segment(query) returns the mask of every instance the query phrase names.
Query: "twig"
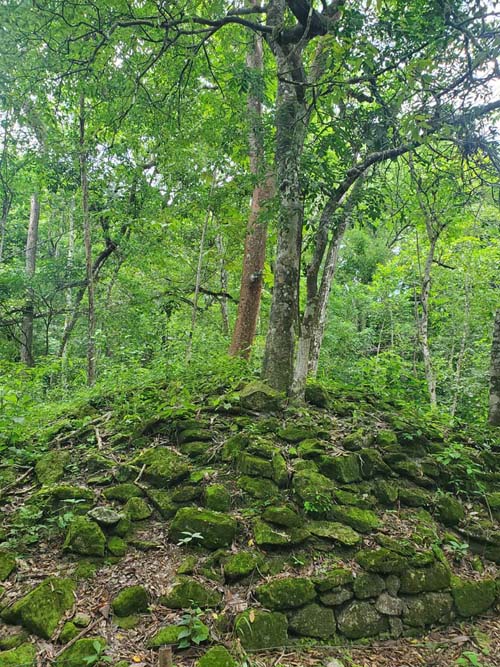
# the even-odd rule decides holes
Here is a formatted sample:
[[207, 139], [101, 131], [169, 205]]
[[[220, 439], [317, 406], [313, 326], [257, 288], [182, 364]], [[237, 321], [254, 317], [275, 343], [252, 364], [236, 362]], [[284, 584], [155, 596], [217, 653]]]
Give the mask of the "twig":
[[33, 472], [34, 468], [30, 467], [27, 471], [13, 482], [0, 489], [0, 498], [9, 493], [11, 489], [15, 488], [17, 486], [26, 478]]
[[101, 450], [103, 449], [103, 443], [102, 438], [99, 432], [97, 425], [95, 425], [94, 428], [95, 433], [97, 442], [98, 449]]
[[139, 473], [133, 482], [137, 484], [140, 480], [142, 476], [145, 469], [146, 465], [144, 464], [141, 469]]
[[71, 646], [88, 633], [92, 629], [96, 626], [101, 619], [97, 618], [92, 622], [85, 628], [75, 637], [64, 645], [62, 649], [60, 649], [53, 657], [52, 655], [51, 661], [55, 661], [64, 651]]

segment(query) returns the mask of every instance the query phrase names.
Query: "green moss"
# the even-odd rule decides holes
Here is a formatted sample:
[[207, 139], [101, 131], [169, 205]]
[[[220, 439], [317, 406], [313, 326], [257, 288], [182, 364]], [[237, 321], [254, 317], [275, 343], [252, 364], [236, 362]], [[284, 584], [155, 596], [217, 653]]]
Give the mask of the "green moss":
[[6, 622], [22, 625], [31, 632], [45, 639], [50, 639], [64, 614], [71, 609], [74, 603], [74, 598], [73, 594], [75, 586], [71, 579], [62, 579], [55, 577], [49, 577], [25, 596], [4, 611], [1, 616]]
[[272, 526], [264, 521], [259, 519], [255, 520], [253, 529], [255, 542], [257, 545], [265, 548], [293, 546], [302, 543], [308, 539], [310, 535], [306, 529], [302, 528], [289, 528]]
[[336, 568], [324, 574], [313, 579], [317, 591], [321, 593], [327, 592], [344, 585], [352, 583], [354, 579], [354, 577], [351, 571], [344, 568]]
[[127, 543], [121, 538], [117, 536], [112, 536], [108, 539], [107, 546], [108, 550], [112, 555], [117, 557], [121, 557], [125, 555], [127, 551]]
[[264, 383], [259, 381], [255, 381], [246, 385], [235, 397], [242, 408], [257, 412], [267, 412], [276, 410], [280, 408], [281, 401], [284, 396]]
[[380, 453], [376, 450], [372, 448], [363, 448], [358, 452], [362, 477], [366, 479], [370, 479], [378, 475], [387, 477], [392, 475], [391, 469], [384, 461]]
[[199, 485], [183, 484], [179, 486], [171, 491], [171, 495], [172, 501], [180, 505], [189, 505], [193, 501], [201, 498], [203, 491]]
[[346, 506], [333, 506], [329, 513], [331, 517], [340, 522], [349, 526], [355, 530], [364, 533], [369, 532], [379, 527], [380, 527], [380, 521], [374, 512], [370, 510]]
[[141, 621], [141, 616], [134, 614], [122, 617], [115, 616], [113, 620], [114, 624], [118, 627], [124, 630], [132, 629], [138, 626]]
[[132, 521], [141, 521], [151, 517], [152, 511], [150, 507], [143, 498], [133, 497], [128, 500], [124, 508], [124, 512], [129, 516]]
[[63, 546], [63, 549], [81, 555], [87, 555], [104, 556], [106, 542], [106, 538], [102, 530], [97, 523], [84, 517], [76, 517], [69, 526]]
[[399, 499], [401, 503], [410, 507], [428, 507], [432, 505], [434, 497], [431, 493], [423, 489], [407, 487], [399, 487]]
[[316, 439], [306, 439], [299, 444], [297, 448], [297, 452], [298, 456], [304, 459], [316, 459], [321, 456], [325, 454], [325, 444], [320, 441]]
[[359, 599], [365, 599], [379, 596], [385, 589], [386, 585], [382, 577], [373, 573], [361, 573], [354, 579], [354, 594]]
[[305, 401], [317, 407], [325, 409], [329, 408], [330, 398], [327, 389], [318, 383], [314, 382], [309, 382], [306, 387], [305, 392]]
[[337, 618], [339, 631], [349, 639], [359, 639], [369, 637], [380, 634], [388, 629], [388, 620], [380, 614], [371, 603], [360, 601], [354, 601], [350, 603], [338, 613]]
[[305, 426], [295, 425], [291, 425], [284, 428], [278, 430], [277, 435], [282, 439], [289, 443], [294, 444], [301, 442], [307, 439], [315, 438], [317, 436], [317, 432], [309, 427]]
[[288, 470], [287, 464], [284, 458], [279, 452], [273, 455], [271, 464], [273, 473], [272, 476], [273, 481], [280, 487], [283, 488], [287, 486], [289, 481]]
[[94, 656], [99, 653], [96, 650], [96, 643], [97, 641], [100, 647], [99, 652], [106, 646], [106, 641], [102, 638], [84, 638], [79, 640], [65, 650], [57, 659], [54, 663], [55, 667], [83, 667], [88, 664], [87, 658]]
[[43, 485], [49, 485], [54, 484], [64, 477], [64, 472], [69, 460], [69, 452], [56, 450], [53, 450], [46, 453], [39, 458], [35, 466], [35, 472], [38, 482]]
[[172, 518], [176, 514], [178, 507], [173, 501], [169, 492], [161, 490], [152, 489], [148, 489], [146, 493], [148, 498], [163, 518]]
[[482, 613], [491, 607], [495, 601], [496, 595], [496, 585], [494, 579], [486, 579], [479, 581], [471, 581], [463, 580], [457, 577], [453, 577], [452, 582], [452, 594], [454, 602], [458, 612], [461, 616], [468, 617], [477, 615]]
[[414, 627], [423, 627], [437, 623], [447, 623], [450, 621], [452, 608], [452, 599], [450, 595], [446, 593], [440, 593], [430, 592], [417, 596], [413, 596], [406, 599], [406, 604], [403, 613], [403, 621], [408, 625]]
[[111, 500], [117, 500], [125, 503], [132, 498], [140, 497], [143, 496], [143, 491], [133, 483], [127, 482], [104, 489], [103, 494], [106, 499]]
[[270, 612], [258, 610], [248, 610], [238, 615], [235, 622], [235, 630], [243, 648], [250, 651], [257, 650], [272, 649], [287, 645], [288, 633], [288, 622], [286, 616], [279, 612]]
[[320, 472], [329, 478], [344, 483], [352, 483], [361, 479], [360, 463], [358, 455], [353, 453], [337, 456], [322, 456], [319, 460], [319, 468]]
[[289, 628], [296, 634], [303, 636], [319, 638], [325, 640], [334, 636], [336, 631], [336, 624], [333, 611], [321, 606], [316, 603], [311, 603], [303, 607], [289, 616]]
[[236, 581], [250, 575], [264, 560], [262, 555], [256, 552], [248, 551], [242, 551], [229, 557], [224, 564], [224, 574], [227, 581]]
[[345, 546], [355, 546], [361, 542], [361, 536], [353, 529], [341, 523], [326, 521], [312, 521], [307, 524], [307, 528], [312, 535], [336, 542]]
[[272, 481], [268, 479], [259, 479], [243, 475], [239, 479], [239, 486], [244, 492], [256, 499], [271, 499], [277, 497], [279, 494], [279, 490], [276, 484]]
[[297, 497], [304, 502], [314, 503], [318, 501], [318, 497], [326, 499], [332, 498], [335, 487], [332, 481], [323, 475], [312, 470], [302, 470], [295, 473], [292, 482], [292, 488]]
[[55, 486], [52, 486], [42, 489], [41, 494], [49, 496], [53, 501], [60, 502], [66, 500], [78, 500], [90, 502], [94, 503], [94, 493], [90, 488], [68, 485], [59, 485]]
[[78, 564], [72, 576], [77, 580], [84, 580], [93, 578], [96, 572], [97, 568], [96, 564], [91, 562], [83, 561]]
[[181, 445], [195, 442], [199, 443], [203, 442], [205, 450], [209, 446], [205, 443], [209, 443], [212, 439], [212, 435], [209, 429], [202, 428], [194, 426], [183, 430], [179, 433], [178, 437], [178, 441]]
[[0, 652], [0, 667], [35, 667], [36, 661], [36, 650], [34, 644], [26, 643], [18, 647], [11, 650]]
[[400, 588], [400, 592], [406, 594], [414, 594], [422, 592], [431, 592], [449, 588], [450, 584], [450, 571], [444, 564], [437, 562], [429, 567], [415, 569], [409, 568], [402, 573], [400, 579], [401, 584]]
[[440, 495], [437, 500], [436, 507], [439, 519], [445, 526], [455, 526], [464, 518], [465, 514], [464, 508], [461, 502], [452, 496], [450, 495]]
[[375, 436], [376, 442], [379, 446], [384, 447], [390, 445], [397, 444], [397, 437], [395, 432], [391, 430], [387, 429], [383, 429], [378, 431]]
[[180, 565], [177, 569], [177, 574], [181, 575], [192, 574], [194, 571], [199, 560], [197, 556], [191, 555], [184, 559]]
[[6, 551], [0, 550], [0, 581], [5, 581], [9, 576], [16, 566], [16, 559], [14, 555]]
[[112, 601], [112, 608], [114, 613], [118, 616], [123, 617], [138, 613], [144, 613], [148, 611], [148, 595], [146, 589], [139, 585], [123, 588]]
[[223, 547], [229, 546], [232, 542], [236, 534], [237, 526], [236, 520], [232, 517], [222, 513], [196, 508], [180, 508], [176, 514], [170, 529], [170, 538], [176, 542], [183, 538], [185, 533], [200, 533], [203, 537], [201, 544], [208, 549], [217, 549]]
[[146, 644], [147, 648], [158, 648], [165, 645], [172, 645], [177, 644], [178, 640], [178, 635], [182, 628], [178, 625], [170, 625], [162, 628], [151, 637]]
[[205, 505], [207, 509], [222, 512], [229, 512], [231, 505], [231, 497], [229, 492], [225, 486], [221, 484], [211, 484], [206, 487], [205, 492]]
[[272, 479], [273, 475], [273, 470], [271, 462], [260, 457], [254, 456], [244, 451], [239, 457], [238, 462], [238, 470], [242, 473], [249, 476], [261, 478], [262, 477]]
[[0, 651], [7, 651], [19, 647], [29, 639], [29, 633], [24, 630], [20, 630], [20, 631], [7, 635], [0, 637]]
[[357, 562], [365, 569], [371, 572], [383, 574], [399, 574], [404, 572], [408, 566], [408, 561], [402, 556], [385, 548], [373, 550], [368, 549], [358, 552], [355, 557]]
[[316, 598], [316, 591], [314, 585], [311, 580], [303, 578], [291, 578], [278, 579], [262, 585], [258, 586], [255, 592], [257, 598], [262, 605], [272, 610], [280, 610], [293, 608], [302, 606]]
[[220, 604], [222, 597], [220, 593], [203, 585], [196, 580], [186, 577], [178, 577], [169, 593], [160, 598], [161, 603], [172, 609], [184, 609], [194, 607], [207, 608], [216, 607]]
[[262, 517], [265, 521], [281, 526], [289, 528], [297, 528], [303, 525], [303, 520], [290, 506], [270, 506], [263, 512]]
[[58, 640], [60, 643], [65, 644], [73, 639], [80, 633], [81, 629], [76, 626], [72, 621], [67, 621], [64, 625], [60, 633]]
[[144, 466], [143, 479], [160, 488], [163, 488], [174, 485], [188, 476], [191, 469], [191, 465], [186, 457], [166, 447], [153, 447], [146, 450], [134, 459], [131, 463], [137, 465]]
[[399, 493], [399, 489], [397, 485], [392, 482], [385, 480], [377, 480], [374, 487], [374, 493], [378, 500], [384, 505], [392, 505], [397, 501]]
[[209, 649], [196, 663], [196, 667], [237, 667], [237, 664], [230, 654], [227, 649], [221, 646], [216, 646]]

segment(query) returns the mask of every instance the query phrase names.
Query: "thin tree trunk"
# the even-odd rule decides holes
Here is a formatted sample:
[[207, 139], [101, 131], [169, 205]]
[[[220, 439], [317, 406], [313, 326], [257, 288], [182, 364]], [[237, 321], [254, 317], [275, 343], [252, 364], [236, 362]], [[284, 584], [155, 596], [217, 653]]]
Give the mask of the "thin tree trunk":
[[417, 321], [422, 352], [424, 363], [424, 369], [429, 395], [430, 403], [432, 407], [437, 407], [436, 380], [433, 367], [431, 351], [429, 341], [429, 306], [431, 283], [431, 270], [434, 257], [437, 239], [433, 237], [430, 241], [430, 245], [426, 260], [419, 299], [421, 310]]
[[3, 258], [3, 253], [5, 242], [7, 220], [11, 205], [12, 199], [10, 195], [5, 195], [2, 204], [2, 211], [0, 219], [0, 264]]
[[26, 246], [26, 279], [28, 284], [26, 296], [26, 305], [25, 305], [21, 331], [21, 344], [20, 353], [21, 361], [31, 368], [34, 364], [33, 349], [34, 298], [35, 296], [32, 283], [36, 268], [36, 261], [38, 238], [38, 232], [40, 209], [38, 194], [34, 193], [31, 198], [30, 215]]
[[496, 312], [491, 351], [490, 380], [489, 409], [489, 414], [488, 419], [490, 424], [496, 426], [500, 426], [500, 307]]
[[[209, 208], [205, 217], [200, 242], [197, 269], [194, 294], [192, 312], [191, 326], [189, 334], [188, 344], [186, 352], [186, 360], [190, 361], [192, 354], [192, 343], [197, 320], [198, 302], [200, 290], [204, 251], [206, 234], [211, 216], [211, 209]], [[212, 192], [215, 180], [215, 175], [214, 173], [211, 192]]]
[[[262, 288], [262, 279], [265, 261], [267, 230], [267, 222], [262, 212], [266, 202], [272, 195], [273, 179], [266, 171], [264, 148], [262, 114], [262, 86], [255, 82], [248, 94], [249, 138], [250, 171], [256, 180], [253, 191], [245, 241], [240, 291], [237, 316], [229, 352], [233, 356], [239, 355], [249, 358], [255, 334], [259, 312]], [[261, 35], [255, 35], [247, 59], [247, 68], [261, 78], [263, 70], [263, 44]]]
[[92, 258], [92, 246], [91, 223], [89, 211], [88, 170], [88, 160], [87, 149], [85, 145], [85, 100], [83, 94], [80, 97], [80, 115], [79, 119], [80, 131], [80, 165], [82, 200], [82, 205], [86, 267], [86, 274], [88, 297], [88, 331], [87, 354], [87, 382], [90, 387], [95, 383], [96, 367], [95, 334], [96, 324], [95, 320], [94, 285], [94, 280]]
[[466, 275], [465, 279], [464, 292], [465, 299], [464, 308], [464, 320], [460, 345], [455, 371], [454, 384], [455, 386], [453, 399], [450, 411], [452, 417], [454, 417], [456, 413], [460, 391], [460, 383], [463, 365], [465, 360], [467, 348], [467, 342], [469, 334], [470, 322], [470, 305], [468, 279]]
[[229, 326], [228, 303], [227, 297], [224, 295], [228, 293], [228, 274], [225, 265], [225, 254], [223, 238], [221, 234], [217, 234], [215, 241], [219, 256], [220, 267], [219, 265], [220, 284], [222, 295], [220, 299], [220, 304], [222, 324], [222, 331], [224, 335], [229, 335]]
[[[69, 208], [68, 223], [68, 244], [67, 255], [66, 272], [68, 277], [72, 277], [75, 238], [74, 215], [74, 208], [75, 206], [74, 197], [72, 197]], [[71, 320], [72, 303], [73, 303], [71, 287], [68, 287], [66, 291], [65, 302], [66, 300], [66, 311], [63, 330], [64, 334], [68, 330]], [[67, 346], [65, 345], [63, 350], [62, 359], [62, 381], [64, 386], [67, 386], [67, 365], [68, 360], [67, 353]]]

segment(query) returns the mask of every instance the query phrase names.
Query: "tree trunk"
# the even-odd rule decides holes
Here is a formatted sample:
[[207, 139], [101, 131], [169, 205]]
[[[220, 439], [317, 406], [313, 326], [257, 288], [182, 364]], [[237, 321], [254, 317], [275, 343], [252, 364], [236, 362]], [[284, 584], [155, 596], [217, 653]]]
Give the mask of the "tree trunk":
[[26, 296], [26, 305], [25, 305], [21, 331], [21, 344], [20, 353], [21, 361], [31, 368], [34, 364], [33, 349], [34, 292], [32, 282], [36, 267], [36, 259], [38, 239], [38, 232], [40, 209], [38, 194], [34, 193], [31, 198], [30, 215], [26, 247], [26, 279], [28, 284]]
[[[256, 181], [253, 191], [245, 241], [243, 263], [237, 316], [229, 352], [233, 356], [239, 355], [249, 358], [255, 334], [259, 312], [262, 288], [262, 278], [265, 261], [267, 230], [267, 222], [261, 213], [266, 202], [272, 195], [273, 178], [266, 173], [264, 150], [262, 115], [262, 86], [254, 84], [248, 94], [249, 132], [249, 145], [250, 171]], [[261, 78], [263, 70], [263, 50], [262, 37], [256, 34], [246, 60], [248, 69]]]
[[431, 283], [431, 270], [435, 252], [437, 238], [430, 238], [430, 245], [426, 260], [419, 299], [421, 311], [418, 317], [418, 325], [419, 335], [424, 363], [424, 368], [426, 380], [428, 388], [430, 403], [433, 408], [437, 406], [436, 384], [436, 380], [433, 367], [432, 358], [429, 341], [429, 303]]
[[220, 303], [222, 326], [222, 333], [227, 336], [229, 332], [228, 300], [226, 295], [228, 292], [228, 273], [225, 266], [225, 252], [223, 239], [221, 234], [217, 234], [215, 241], [219, 256], [220, 282], [220, 286], [222, 294], [220, 298]]
[[278, 234], [274, 275], [274, 285], [269, 324], [263, 363], [263, 379], [275, 389], [289, 393], [292, 385], [294, 357], [298, 320], [298, 303], [303, 215], [303, 200], [300, 178], [300, 163], [310, 113], [304, 101], [303, 92], [299, 83], [305, 79], [300, 63], [299, 49], [297, 44], [289, 54], [277, 50], [278, 88], [276, 110], [276, 182], [279, 199]]
[[496, 312], [493, 334], [493, 338], [491, 352], [490, 379], [489, 412], [488, 420], [491, 425], [500, 426], [500, 308]]
[[88, 297], [88, 331], [87, 354], [87, 382], [90, 387], [95, 383], [96, 368], [95, 331], [96, 326], [95, 317], [94, 288], [94, 279], [92, 259], [92, 247], [91, 224], [89, 210], [88, 177], [87, 150], [85, 144], [85, 103], [84, 96], [80, 95], [80, 115], [79, 119], [80, 129], [80, 167], [82, 198], [82, 206], [84, 233], [84, 238], [86, 265], [86, 274]]
[[0, 263], [2, 262], [3, 256], [3, 251], [5, 243], [6, 228], [7, 224], [7, 220], [11, 206], [12, 198], [10, 194], [9, 195], [5, 194], [2, 203], [2, 210], [0, 220]]
[[[205, 239], [211, 215], [211, 209], [209, 208], [205, 217], [200, 243], [194, 294], [192, 312], [191, 326], [189, 334], [188, 345], [186, 352], [186, 360], [190, 362], [192, 351], [192, 344], [194, 333], [196, 326], [198, 306], [198, 302], [200, 290], [202, 269], [203, 265], [203, 258], [205, 246]], [[213, 190], [215, 179], [215, 173], [214, 173], [211, 191]]]

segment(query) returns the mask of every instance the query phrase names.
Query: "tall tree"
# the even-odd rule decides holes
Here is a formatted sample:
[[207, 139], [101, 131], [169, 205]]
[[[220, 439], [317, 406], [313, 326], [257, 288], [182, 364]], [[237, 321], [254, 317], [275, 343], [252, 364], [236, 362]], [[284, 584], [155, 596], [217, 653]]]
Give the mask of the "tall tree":
[[25, 252], [26, 266], [25, 272], [27, 285], [26, 296], [21, 332], [21, 342], [20, 353], [21, 361], [30, 367], [34, 365], [33, 346], [33, 329], [35, 305], [35, 293], [32, 282], [35, 274], [38, 240], [38, 233], [40, 214], [39, 194], [35, 192], [31, 197], [30, 213]]
[[489, 409], [489, 416], [488, 414], [489, 423], [495, 426], [500, 426], [500, 309], [497, 309], [494, 323], [493, 336], [491, 351], [490, 378]]

